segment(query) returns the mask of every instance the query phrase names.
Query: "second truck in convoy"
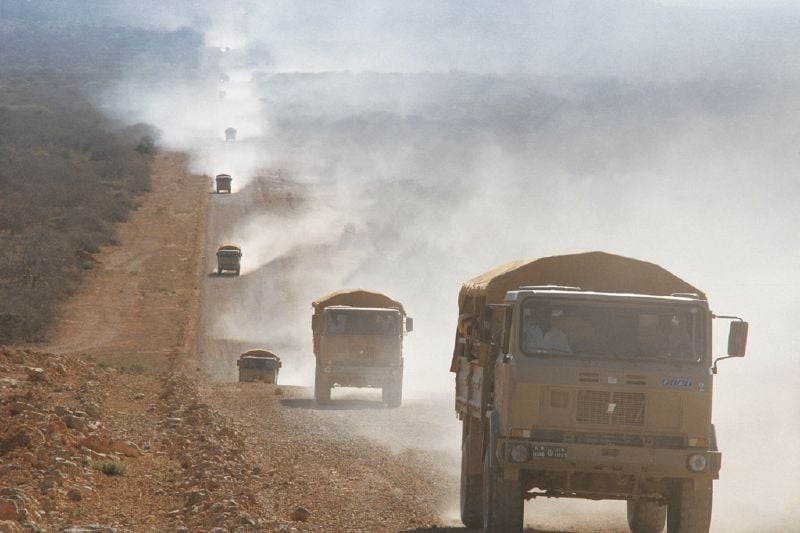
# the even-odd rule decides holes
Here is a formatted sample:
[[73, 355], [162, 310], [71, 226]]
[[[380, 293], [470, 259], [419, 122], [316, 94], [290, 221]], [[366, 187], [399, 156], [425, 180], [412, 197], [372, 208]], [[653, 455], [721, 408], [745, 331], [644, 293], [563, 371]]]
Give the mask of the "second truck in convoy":
[[703, 292], [655, 264], [599, 252], [512, 262], [464, 283], [459, 296], [459, 318], [451, 370], [456, 374], [456, 411], [463, 424], [461, 482], [461, 518], [466, 526], [494, 532], [520, 532], [523, 527], [523, 502], [536, 496], [626, 500], [629, 527], [636, 533], [658, 533], [666, 526], [669, 533], [707, 532], [710, 524], [713, 480], [719, 476], [721, 457], [711, 416], [713, 382], [716, 366], [712, 351], [712, 324], [715, 319], [731, 320], [728, 342], [728, 357], [742, 357], [745, 352], [748, 324], [737, 317], [714, 316]]
[[314, 314], [312, 318], [313, 344], [316, 361], [314, 395], [318, 403], [330, 402], [332, 386], [382, 388], [382, 400], [390, 407], [399, 407], [402, 401], [403, 365], [403, 335], [413, 329], [413, 320], [407, 316], [402, 304], [381, 293], [359, 289], [349, 289], [335, 292], [313, 302]]

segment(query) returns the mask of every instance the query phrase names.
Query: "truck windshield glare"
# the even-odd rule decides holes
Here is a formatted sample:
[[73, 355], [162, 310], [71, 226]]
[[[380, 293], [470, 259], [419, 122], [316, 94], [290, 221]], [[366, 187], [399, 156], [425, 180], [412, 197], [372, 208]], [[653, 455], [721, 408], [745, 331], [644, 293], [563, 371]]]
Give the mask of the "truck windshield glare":
[[399, 314], [392, 312], [362, 312], [350, 310], [329, 310], [326, 332], [330, 334], [359, 335], [399, 335]]
[[521, 348], [525, 354], [564, 354], [608, 358], [660, 360], [690, 362], [702, 359], [704, 341], [704, 325], [701, 310], [696, 307], [674, 305], [624, 306], [606, 302], [563, 302], [530, 298], [522, 306]]

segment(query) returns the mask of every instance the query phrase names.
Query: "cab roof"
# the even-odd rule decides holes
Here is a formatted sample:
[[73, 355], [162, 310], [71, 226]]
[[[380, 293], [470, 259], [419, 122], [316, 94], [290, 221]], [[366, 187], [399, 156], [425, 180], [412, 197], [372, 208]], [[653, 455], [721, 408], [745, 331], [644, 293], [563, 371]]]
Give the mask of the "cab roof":
[[405, 315], [405, 311], [401, 303], [381, 293], [364, 289], [356, 288], [354, 289], [344, 289], [333, 292], [312, 302], [312, 306], [318, 314], [325, 308], [333, 306], [344, 306], [362, 308], [372, 308], [395, 309], [399, 311], [402, 315]]

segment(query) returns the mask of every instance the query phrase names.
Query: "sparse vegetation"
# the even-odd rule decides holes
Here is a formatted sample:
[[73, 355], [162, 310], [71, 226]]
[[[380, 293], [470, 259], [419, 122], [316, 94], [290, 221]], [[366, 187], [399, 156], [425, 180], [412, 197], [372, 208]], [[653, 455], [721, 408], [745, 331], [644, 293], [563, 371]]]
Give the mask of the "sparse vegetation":
[[[145, 56], [154, 64], [175, 63], [191, 67], [190, 50], [196, 48], [196, 36], [190, 32], [149, 32], [142, 30], [116, 32], [88, 31], [82, 33], [56, 23], [45, 33], [37, 23], [43, 14], [21, 2], [11, 9], [5, 22], [0, 21], [0, 41], [9, 44], [0, 51], [0, 232], [0, 344], [45, 341], [61, 302], [73, 292], [81, 276], [96, 266], [95, 255], [102, 246], [116, 244], [115, 224], [126, 220], [134, 207], [136, 197], [149, 189], [149, 162], [157, 150], [158, 130], [143, 124], [125, 127], [106, 118], [89, 102], [107, 82], [123, 74], [126, 62]], [[168, 55], [156, 56], [158, 49], [171, 50]]]
[[95, 469], [100, 471], [104, 474], [110, 476], [119, 476], [124, 475], [127, 471], [127, 465], [121, 461], [109, 460], [104, 460], [102, 461], [96, 461], [93, 465]]

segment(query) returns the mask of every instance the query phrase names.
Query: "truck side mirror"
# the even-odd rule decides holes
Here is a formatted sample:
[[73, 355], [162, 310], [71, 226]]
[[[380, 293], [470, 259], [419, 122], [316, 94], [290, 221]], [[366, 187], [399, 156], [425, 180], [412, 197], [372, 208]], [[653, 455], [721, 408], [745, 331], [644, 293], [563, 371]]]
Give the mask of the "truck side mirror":
[[729, 357], [744, 357], [746, 352], [746, 348], [748, 332], [749, 327], [748, 322], [742, 321], [735, 321], [730, 323], [727, 352]]
[[238, 359], [236, 362], [237, 367], [241, 366], [240, 365], [240, 361]]
[[749, 326], [747, 322], [736, 316], [713, 315], [714, 318], [719, 318], [733, 320], [730, 325], [728, 341], [727, 356], [718, 358], [714, 360], [711, 370], [713, 374], [717, 374], [717, 363], [722, 360], [730, 358], [745, 356], [748, 331]]
[[412, 317], [406, 317], [405, 320], [406, 331], [408, 332], [412, 332], [413, 331], [413, 327], [414, 321]]

